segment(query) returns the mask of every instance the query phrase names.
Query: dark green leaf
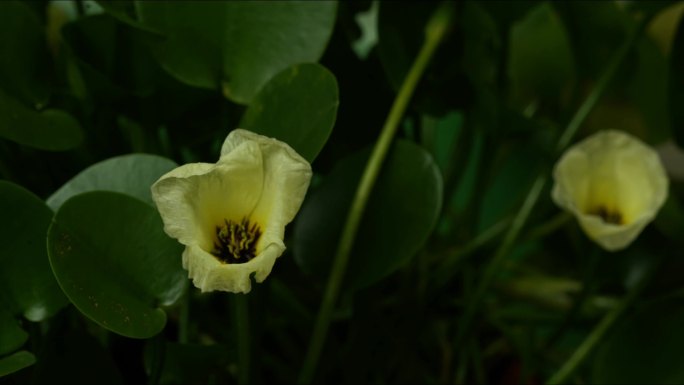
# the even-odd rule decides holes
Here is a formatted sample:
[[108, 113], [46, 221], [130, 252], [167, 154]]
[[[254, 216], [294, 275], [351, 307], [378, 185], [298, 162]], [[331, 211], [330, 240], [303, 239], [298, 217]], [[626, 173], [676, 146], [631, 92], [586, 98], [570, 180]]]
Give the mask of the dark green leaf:
[[541, 3], [528, 12], [526, 16], [513, 26], [510, 37], [509, 54], [509, 73], [513, 96], [523, 106], [532, 101], [542, 98], [554, 100], [557, 104], [565, 89], [572, 85], [575, 79], [574, 59], [567, 34], [560, 19], [549, 3]]
[[70, 149], [79, 145], [82, 140], [82, 133], [79, 123], [70, 115], [62, 110], [54, 109], [49, 109], [38, 112], [27, 107], [0, 89], [0, 136], [21, 144], [39, 149], [53, 151], [61, 151]]
[[141, 1], [137, 3], [141, 22], [168, 35], [168, 40], [157, 46], [156, 53], [159, 61], [167, 71], [185, 83], [203, 88], [222, 89], [226, 97], [238, 103], [248, 104], [270, 78], [292, 64], [316, 61], [320, 58], [330, 37], [335, 19], [336, 7], [335, 2], [231, 2], [197, 1], [190, 3], [174, 3]]
[[[347, 288], [355, 289], [369, 285], [394, 271], [411, 258], [426, 241], [434, 226], [442, 203], [442, 178], [439, 170], [428, 153], [411, 142], [400, 140], [395, 143], [384, 165], [366, 208], [351, 255], [350, 263], [347, 273]], [[326, 278], [339, 241], [339, 235], [344, 223], [359, 180], [368, 159], [370, 151], [366, 150], [346, 158], [329, 174], [320, 187], [312, 192], [300, 211], [294, 230], [294, 250], [297, 261], [306, 270]]]
[[95, 164], [86, 169], [67, 182], [47, 199], [47, 204], [56, 212], [62, 204], [71, 197], [85, 192], [98, 190], [119, 192], [132, 196], [152, 205], [153, 204], [150, 191], [150, 187], [160, 176], [177, 167], [176, 163], [168, 159], [154, 155], [144, 154], [130, 154], [111, 158]]
[[[221, 375], [221, 368], [230, 363], [230, 352], [225, 346], [216, 344], [210, 345], [167, 343], [165, 345], [164, 358], [160, 376], [159, 383], [164, 384], [183, 384], [208, 383], [211, 379]], [[145, 363], [149, 373], [151, 370], [151, 350], [155, 347], [148, 345], [147, 353], [145, 357]]]
[[80, 311], [104, 327], [122, 335], [137, 338], [151, 337], [163, 329], [166, 322], [166, 314], [157, 306], [173, 304], [179, 297], [186, 283], [186, 275], [181, 267], [181, 246], [164, 234], [161, 220], [156, 210], [139, 200], [115, 192], [90, 192], [73, 197], [63, 204], [54, 219], [48, 233], [48, 251], [55, 276], [65, 293]]
[[641, 384], [645, 383], [676, 384], [684, 382], [684, 368], [681, 364], [682, 354], [682, 346], [684, 346], [684, 330], [681, 326], [684, 321], [684, 307], [679, 300], [671, 300], [650, 305], [640, 310], [620, 323], [617, 327], [602, 344], [596, 354], [593, 367], [593, 383], [604, 384]]
[[337, 83], [333, 74], [319, 64], [300, 64], [288, 68], [271, 79], [253, 100], [241, 120], [240, 127], [268, 136], [276, 138], [287, 143], [306, 159], [312, 162], [326, 143], [334, 124], [339, 102]]
[[23, 313], [26, 318], [33, 321], [40, 321], [52, 315], [69, 302], [60, 290], [51, 270], [45, 246], [45, 236], [53, 214], [43, 201], [24, 188], [5, 181], [0, 181], [0, 210], [5, 218], [12, 218], [0, 222], [0, 288], [17, 311]]
[[21, 328], [17, 319], [15, 319], [13, 315], [6, 306], [7, 305], [4, 301], [0, 303], [3, 306], [0, 309], [0, 356], [6, 354], [10, 353], [22, 346], [28, 338], [28, 334]]
[[44, 74], [45, 68], [49, 68], [46, 63], [48, 58], [45, 41], [45, 32], [38, 18], [25, 3], [17, 1], [0, 2], [0, 88], [30, 106], [41, 106], [45, 104], [49, 95], [47, 84]]
[[0, 359], [0, 377], [10, 374], [32, 365], [35, 363], [35, 356], [27, 351], [19, 351], [7, 357]]

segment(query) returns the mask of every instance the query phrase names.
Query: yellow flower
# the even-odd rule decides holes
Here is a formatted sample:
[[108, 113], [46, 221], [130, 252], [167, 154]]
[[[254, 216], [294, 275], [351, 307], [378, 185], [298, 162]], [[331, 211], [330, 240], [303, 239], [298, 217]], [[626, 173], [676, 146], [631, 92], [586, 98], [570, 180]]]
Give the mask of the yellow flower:
[[609, 130], [599, 132], [568, 149], [555, 166], [553, 175], [555, 182], [552, 192], [552, 197], [556, 204], [575, 215], [581, 227], [587, 235], [606, 250], [613, 251], [625, 248], [634, 240], [647, 224], [653, 220], [666, 199], [668, 191], [668, 180], [661, 162], [656, 152], [638, 139], [621, 131]]
[[196, 163], [183, 165], [162, 176], [152, 187], [152, 195], [163, 220], [165, 232], [186, 246], [182, 258], [183, 264], [194, 284], [204, 292], [217, 290], [248, 293], [251, 289], [250, 277], [253, 273], [257, 282], [261, 282], [269, 275], [276, 260], [285, 250], [283, 240], [285, 226], [294, 218], [300, 207], [308, 188], [312, 173], [309, 163], [285, 143], [237, 128], [229, 134], [222, 147], [220, 159], [216, 164]]

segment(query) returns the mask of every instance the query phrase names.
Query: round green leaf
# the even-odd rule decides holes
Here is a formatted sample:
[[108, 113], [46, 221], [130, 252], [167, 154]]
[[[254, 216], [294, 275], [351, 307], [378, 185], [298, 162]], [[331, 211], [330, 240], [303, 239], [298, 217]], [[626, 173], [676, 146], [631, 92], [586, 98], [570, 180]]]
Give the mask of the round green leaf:
[[78, 195], [65, 202], [57, 213], [48, 232], [48, 251], [52, 267], [59, 284], [72, 302], [81, 312], [106, 328], [122, 335], [137, 338], [151, 337], [163, 329], [166, 322], [166, 314], [157, 306], [173, 304], [181, 294], [186, 281], [186, 275], [182, 269], [180, 260], [181, 246], [165, 235], [161, 220], [156, 210], [141, 201], [119, 193], [96, 191]]
[[35, 356], [31, 353], [27, 351], [19, 351], [7, 357], [0, 359], [0, 377], [10, 374], [25, 368], [34, 364], [35, 362]]
[[0, 221], [0, 287], [7, 301], [12, 304], [13, 311], [22, 312], [27, 319], [34, 321], [40, 321], [52, 315], [69, 302], [60, 290], [50, 267], [45, 246], [45, 237], [53, 214], [43, 201], [24, 188], [5, 181], [0, 181], [0, 211], [7, 220]]
[[176, 163], [166, 158], [154, 155], [144, 154], [128, 154], [104, 160], [89, 167], [67, 182], [47, 199], [47, 204], [55, 211], [67, 200], [73, 196], [86, 192], [99, 190], [120, 192], [132, 196], [152, 205], [153, 203], [150, 191], [150, 187], [160, 176], [177, 167]]
[[334, 125], [339, 101], [337, 82], [333, 74], [319, 64], [299, 64], [291, 67], [281, 72], [270, 80], [251, 103], [241, 120], [240, 127], [268, 136], [276, 138], [287, 143], [310, 162], [314, 160], [326, 142]]
[[[387, 158], [370, 198], [357, 235], [346, 277], [346, 288], [357, 289], [373, 283], [393, 272], [415, 254], [426, 241], [436, 222], [442, 203], [442, 180], [440, 171], [429, 154], [423, 149], [411, 142], [399, 140], [394, 145]], [[339, 242], [339, 237], [357, 186], [371, 151], [366, 150], [342, 160], [326, 178], [319, 188], [312, 192], [302, 207], [294, 228], [294, 249], [296, 260], [304, 270], [326, 277], [329, 273], [332, 260]]]
[[683, 355], [682, 350], [684, 343], [684, 331], [681, 326], [684, 322], [684, 308], [680, 300], [670, 300], [647, 306], [623, 321], [609, 336], [602, 344], [597, 352], [593, 368], [593, 383], [604, 384], [642, 384], [647, 383], [670, 384], [679, 384], [684, 382], [684, 367], [681, 363]]
[[246, 104], [250, 102], [261, 88], [271, 77], [291, 65], [304, 62], [316, 62], [321, 56], [331, 35], [336, 13], [336, 2], [222, 2], [210, 1], [180, 2], [175, 3], [140, 1], [138, 5], [139, 15], [144, 24], [168, 35], [168, 40], [156, 46], [155, 52], [159, 61], [166, 70], [180, 80], [194, 86], [223, 90], [224, 96], [236, 102]]

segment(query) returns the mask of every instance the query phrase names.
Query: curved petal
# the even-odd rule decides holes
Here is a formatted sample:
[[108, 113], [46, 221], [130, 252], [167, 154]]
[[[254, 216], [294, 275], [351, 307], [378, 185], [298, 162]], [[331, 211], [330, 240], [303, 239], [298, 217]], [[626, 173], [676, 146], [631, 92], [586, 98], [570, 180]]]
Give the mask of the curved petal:
[[214, 291], [218, 290], [222, 291], [247, 293], [251, 291], [251, 283], [250, 278], [253, 273], [257, 282], [262, 282], [270, 273], [277, 259], [285, 249], [283, 242], [279, 240], [277, 242], [273, 242], [263, 249], [260, 254], [250, 261], [242, 264], [225, 264], [218, 261], [215, 257], [196, 245], [187, 246], [183, 254], [183, 267], [189, 271], [189, 277], [193, 280], [193, 284], [204, 292]]
[[[599, 132], [578, 143], [566, 151], [555, 166], [553, 175], [555, 182], [552, 192], [554, 202], [575, 215], [586, 234], [604, 248], [610, 251], [619, 250], [629, 245], [655, 216], [667, 197], [668, 181], [663, 167], [656, 152], [635, 137], [617, 130], [608, 130]], [[610, 213], [617, 216], [619, 223], [609, 223], [607, 219], [601, 218], [597, 212]]]
[[198, 244], [209, 252], [213, 246], [216, 226], [222, 225], [225, 220], [238, 221], [250, 215], [259, 200], [263, 186], [263, 160], [257, 144], [247, 142], [242, 144], [229, 156], [224, 157], [215, 165], [206, 164], [182, 166], [161, 177], [152, 187], [153, 198], [161, 214], [167, 234], [177, 239], [184, 245]]

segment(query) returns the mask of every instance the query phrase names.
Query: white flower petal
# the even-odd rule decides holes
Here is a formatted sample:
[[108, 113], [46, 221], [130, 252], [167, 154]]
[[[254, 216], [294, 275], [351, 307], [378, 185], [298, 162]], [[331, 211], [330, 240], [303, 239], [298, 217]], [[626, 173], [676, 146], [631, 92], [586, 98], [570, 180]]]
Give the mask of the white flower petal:
[[[552, 198], [559, 206], [571, 212], [575, 215], [586, 234], [607, 250], [616, 251], [629, 245], [655, 216], [667, 197], [668, 181], [664, 169], [656, 152], [633, 136], [619, 131], [607, 130], [596, 134], [568, 149], [558, 162], [554, 170], [555, 184], [552, 191]], [[601, 212], [605, 216], [610, 215], [615, 223], [601, 216]]]

